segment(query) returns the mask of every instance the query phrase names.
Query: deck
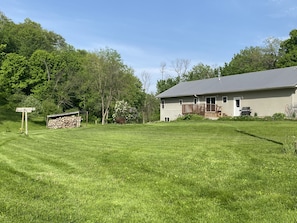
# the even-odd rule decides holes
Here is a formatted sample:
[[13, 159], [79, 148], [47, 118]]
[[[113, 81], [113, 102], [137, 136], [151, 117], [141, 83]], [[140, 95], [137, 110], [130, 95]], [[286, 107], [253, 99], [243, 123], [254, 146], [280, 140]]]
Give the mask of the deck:
[[190, 114], [195, 114], [203, 116], [207, 118], [214, 118], [221, 117], [222, 115], [222, 107], [215, 104], [216, 105], [208, 104], [183, 104], [182, 107], [182, 113], [183, 115]]

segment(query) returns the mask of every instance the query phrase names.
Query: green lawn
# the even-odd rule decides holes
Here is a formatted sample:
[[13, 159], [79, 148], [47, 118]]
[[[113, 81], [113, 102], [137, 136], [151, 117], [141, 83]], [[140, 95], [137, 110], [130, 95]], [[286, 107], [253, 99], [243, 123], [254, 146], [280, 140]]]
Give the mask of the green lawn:
[[98, 125], [65, 130], [50, 130], [35, 123], [29, 123], [29, 137], [19, 133], [20, 122], [0, 120], [0, 222], [153, 222], [297, 222], [297, 157], [292, 153], [283, 153], [284, 144], [288, 144], [292, 136], [296, 136], [297, 123], [288, 121], [277, 122], [255, 121], [246, 122], [236, 121], [192, 121], [138, 125]]

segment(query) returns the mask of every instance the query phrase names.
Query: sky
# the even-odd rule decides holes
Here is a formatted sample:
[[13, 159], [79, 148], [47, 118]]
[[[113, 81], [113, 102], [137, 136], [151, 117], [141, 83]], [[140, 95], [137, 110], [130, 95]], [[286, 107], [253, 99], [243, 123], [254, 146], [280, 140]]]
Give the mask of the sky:
[[291, 0], [82, 0], [53, 0], [49, 1], [35, 0], [0, 0], [0, 11], [15, 23], [21, 23], [27, 18], [40, 24], [43, 28], [56, 33], [64, 37], [67, 43], [78, 49], [82, 49], [93, 52], [107, 47], [117, 51], [121, 56], [124, 63], [135, 70], [135, 74], [141, 80], [144, 73], [150, 74], [150, 86], [149, 91], [156, 92], [156, 82], [162, 78], [160, 68], [162, 64], [166, 64], [165, 78], [176, 76], [172, 68], [174, 61], [184, 59], [190, 61], [190, 68], [200, 63], [214, 67], [222, 66], [231, 61], [233, 56], [245, 48], [252, 46], [263, 46], [264, 41], [271, 37], [278, 38], [283, 40], [289, 38], [290, 31], [297, 28], [297, 0]]

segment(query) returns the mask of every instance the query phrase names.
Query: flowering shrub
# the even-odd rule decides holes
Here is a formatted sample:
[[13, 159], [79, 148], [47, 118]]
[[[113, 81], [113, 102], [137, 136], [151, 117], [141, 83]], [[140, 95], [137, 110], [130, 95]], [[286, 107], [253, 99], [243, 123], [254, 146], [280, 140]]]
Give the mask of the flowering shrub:
[[138, 112], [136, 108], [132, 107], [126, 102], [122, 100], [123, 101], [118, 101], [116, 102], [114, 110], [114, 114], [112, 116], [114, 121], [118, 120], [119, 119], [123, 119], [127, 122], [133, 122], [137, 121], [138, 117]]

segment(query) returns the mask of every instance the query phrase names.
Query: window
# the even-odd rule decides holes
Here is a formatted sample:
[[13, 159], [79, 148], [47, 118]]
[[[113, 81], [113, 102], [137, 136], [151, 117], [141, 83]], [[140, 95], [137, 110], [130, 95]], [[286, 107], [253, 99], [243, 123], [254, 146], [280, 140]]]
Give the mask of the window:
[[207, 97], [206, 100], [206, 111], [215, 111], [216, 109], [215, 110], [216, 106], [216, 102], [215, 97]]
[[161, 104], [162, 109], [164, 109], [165, 105], [165, 100], [163, 100], [162, 99]]
[[241, 107], [240, 106], [240, 99], [236, 99], [235, 102], [237, 108]]
[[180, 106], [181, 105], [183, 104], [183, 100], [181, 98], [179, 101]]
[[227, 96], [223, 96], [222, 99], [223, 103], [227, 103], [228, 99], [228, 97]]
[[196, 104], [198, 103], [198, 98], [194, 98], [193, 103]]

